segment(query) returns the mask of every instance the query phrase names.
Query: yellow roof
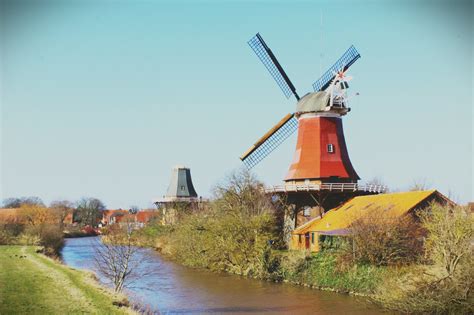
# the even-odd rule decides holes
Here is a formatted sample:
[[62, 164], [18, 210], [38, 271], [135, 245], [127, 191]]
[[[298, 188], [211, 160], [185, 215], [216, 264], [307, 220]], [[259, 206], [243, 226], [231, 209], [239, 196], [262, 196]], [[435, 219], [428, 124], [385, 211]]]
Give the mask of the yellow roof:
[[383, 211], [383, 215], [398, 216], [402, 216], [414, 208], [423, 201], [437, 191], [435, 190], [429, 190], [427, 191], [416, 191], [395, 193], [361, 196], [356, 197], [348, 201], [341, 206], [331, 210], [324, 214], [322, 218], [316, 218], [297, 228], [293, 232], [293, 234], [303, 234], [312, 231], [329, 231], [342, 229], [346, 229], [355, 221], [360, 218], [365, 214], [370, 213], [372, 214], [377, 211]]

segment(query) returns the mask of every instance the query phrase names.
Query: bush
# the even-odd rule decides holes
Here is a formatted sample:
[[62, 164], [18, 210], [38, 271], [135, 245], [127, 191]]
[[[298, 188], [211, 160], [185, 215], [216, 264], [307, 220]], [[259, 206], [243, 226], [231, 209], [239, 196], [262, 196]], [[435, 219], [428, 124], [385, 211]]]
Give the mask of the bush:
[[399, 265], [406, 265], [420, 260], [423, 252], [423, 237], [422, 230], [412, 217], [407, 215], [402, 217], [388, 216], [382, 216], [369, 213], [353, 223], [351, 226], [351, 237], [344, 248], [347, 259], [352, 260], [358, 263], [375, 265], [376, 266]]
[[46, 225], [41, 229], [39, 234], [40, 240], [40, 245], [44, 247], [44, 251], [46, 255], [53, 256], [59, 256], [61, 250], [64, 245], [64, 237], [62, 229], [58, 226], [54, 225]]
[[432, 204], [428, 212], [420, 213], [422, 225], [427, 230], [426, 247], [426, 255], [431, 265], [419, 266], [413, 266], [411, 271], [404, 277], [387, 281], [381, 286], [378, 299], [384, 306], [410, 313], [457, 314], [474, 314], [474, 298], [472, 292], [474, 288], [474, 258], [472, 244], [474, 233], [474, 218], [469, 209], [465, 207], [451, 207]]
[[2, 223], [4, 224], [0, 224], [0, 245], [7, 245], [14, 244], [16, 241], [18, 236], [22, 233], [24, 229], [24, 225], [23, 224], [15, 223]]
[[312, 254], [302, 251], [291, 251], [287, 252], [272, 252], [271, 265], [273, 270], [268, 269], [269, 273], [266, 279], [277, 280], [287, 280], [295, 283], [307, 285], [319, 288], [328, 288], [342, 292], [355, 292], [369, 294], [374, 293], [380, 282], [391, 272], [388, 268], [357, 264], [352, 264], [348, 269], [342, 269], [339, 265], [337, 252], [331, 252], [329, 251]]
[[265, 271], [265, 254], [269, 249], [270, 241], [276, 239], [274, 208], [269, 197], [264, 193], [263, 186], [249, 172], [243, 171], [231, 175], [226, 182], [215, 189], [215, 199], [206, 207], [198, 212], [189, 212], [181, 216], [178, 222], [168, 229], [165, 242], [161, 236], [162, 243], [169, 243], [170, 254], [187, 266], [200, 267], [254, 277], [261, 277]]

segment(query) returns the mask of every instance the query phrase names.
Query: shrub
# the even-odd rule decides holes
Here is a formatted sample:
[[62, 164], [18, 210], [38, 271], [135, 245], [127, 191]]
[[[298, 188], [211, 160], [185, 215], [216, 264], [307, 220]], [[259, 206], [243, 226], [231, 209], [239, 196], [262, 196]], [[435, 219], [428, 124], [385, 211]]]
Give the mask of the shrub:
[[46, 255], [53, 256], [59, 256], [61, 250], [64, 245], [64, 237], [63, 232], [60, 226], [54, 225], [47, 225], [42, 227], [39, 234], [40, 240], [40, 245], [44, 247], [44, 251]]
[[412, 267], [410, 272], [404, 277], [385, 282], [380, 288], [378, 300], [387, 307], [411, 313], [458, 314], [474, 314], [474, 298], [472, 292], [474, 288], [474, 280], [472, 276], [474, 272], [474, 258], [472, 244], [474, 233], [474, 217], [466, 207], [451, 207], [432, 204], [428, 212], [420, 213], [422, 225], [427, 230], [426, 247], [426, 255], [429, 260], [430, 265]]
[[348, 243], [344, 246], [346, 254], [346, 258], [354, 260], [359, 263], [366, 263], [378, 266], [395, 265], [406, 265], [418, 261], [422, 255], [423, 242], [422, 231], [420, 227], [411, 216], [407, 215], [402, 217], [389, 216], [382, 216], [374, 214], [368, 214], [357, 220], [351, 226], [351, 236]]
[[274, 269], [270, 271], [266, 278], [273, 280], [287, 280], [296, 283], [308, 285], [320, 288], [329, 288], [343, 292], [354, 292], [370, 294], [374, 292], [381, 281], [391, 272], [388, 268], [357, 264], [352, 264], [347, 270], [342, 270], [338, 265], [338, 256], [336, 252], [327, 251], [314, 254], [303, 251], [289, 251], [287, 252], [272, 252], [271, 265]]
[[17, 239], [18, 236], [22, 233], [24, 229], [24, 225], [19, 223], [2, 223], [4, 224], [0, 224], [0, 245], [7, 245], [16, 243]]
[[448, 276], [455, 274], [458, 265], [471, 261], [473, 250], [472, 243], [474, 236], [474, 217], [470, 210], [466, 207], [456, 207], [452, 208], [447, 206], [444, 207], [438, 204], [433, 204], [429, 212], [424, 212], [419, 214], [424, 228], [428, 231], [428, 236], [426, 242], [426, 253], [433, 263], [442, 267]]
[[270, 241], [276, 239], [274, 209], [269, 197], [265, 195], [262, 184], [255, 179], [250, 173], [243, 171], [231, 175], [225, 183], [215, 188], [215, 199], [204, 209], [199, 212], [191, 212], [181, 216], [180, 220], [169, 230], [169, 240], [172, 250], [171, 254], [187, 265], [225, 271], [246, 276], [261, 277], [265, 271], [265, 254], [270, 245]]

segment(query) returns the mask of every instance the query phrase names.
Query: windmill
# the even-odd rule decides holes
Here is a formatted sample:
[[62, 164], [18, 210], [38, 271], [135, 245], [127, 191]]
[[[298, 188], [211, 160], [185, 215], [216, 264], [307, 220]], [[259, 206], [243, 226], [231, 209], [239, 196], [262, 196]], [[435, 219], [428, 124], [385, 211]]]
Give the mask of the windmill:
[[252, 168], [266, 157], [293, 133], [298, 130], [297, 144], [292, 163], [284, 180], [288, 184], [296, 185], [300, 183], [320, 185], [326, 183], [347, 183], [356, 184], [359, 178], [350, 161], [344, 137], [341, 117], [349, 113], [347, 90], [350, 79], [346, 74], [349, 67], [361, 56], [352, 45], [313, 85], [314, 92], [308, 93], [300, 98], [294, 86], [271, 50], [266, 44], [261, 35], [258, 33], [247, 42], [270, 73], [286, 97], [290, 98], [292, 94], [297, 99], [296, 111], [286, 115], [243, 154], [240, 158], [248, 168]]

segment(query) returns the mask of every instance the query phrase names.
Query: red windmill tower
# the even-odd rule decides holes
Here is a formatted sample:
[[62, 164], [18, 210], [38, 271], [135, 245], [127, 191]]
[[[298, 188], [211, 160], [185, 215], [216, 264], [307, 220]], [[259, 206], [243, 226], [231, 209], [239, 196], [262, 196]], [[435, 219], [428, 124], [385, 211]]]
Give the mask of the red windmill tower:
[[284, 180], [285, 184], [268, 190], [269, 192], [286, 194], [288, 201], [295, 204], [298, 212], [301, 208], [318, 206], [320, 210], [328, 210], [355, 195], [381, 192], [384, 187], [375, 187], [359, 186], [357, 183], [360, 178], [351, 164], [345, 141], [341, 117], [349, 112], [347, 91], [349, 78], [345, 74], [349, 68], [360, 56], [354, 46], [350, 47], [335, 64], [326, 71], [313, 85], [314, 91], [300, 98], [295, 88], [276, 58], [258, 32], [248, 43], [273, 77], [287, 98], [293, 94], [297, 100], [296, 111], [292, 114], [288, 114], [262, 137], [244, 154], [240, 158], [250, 169], [261, 161], [293, 133], [298, 130], [297, 144], [292, 163]]

